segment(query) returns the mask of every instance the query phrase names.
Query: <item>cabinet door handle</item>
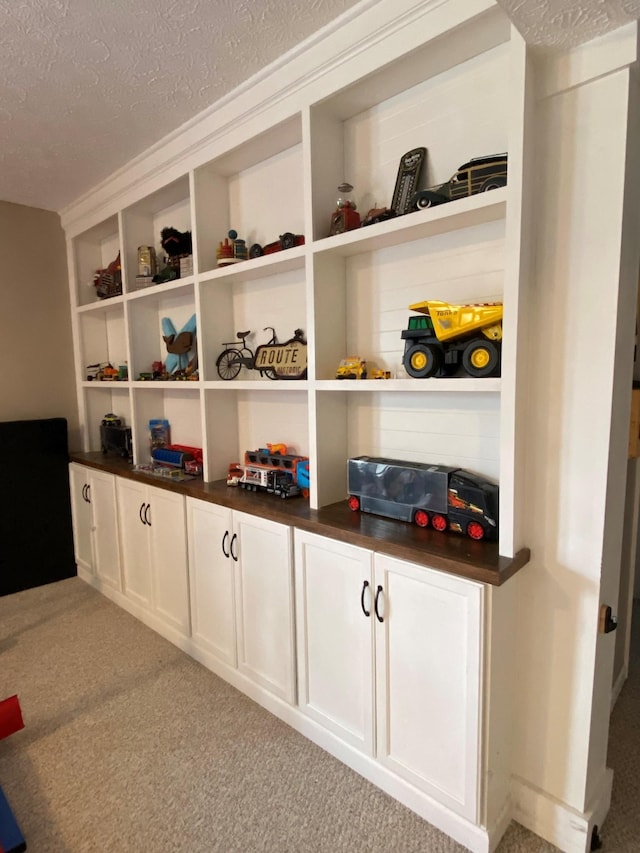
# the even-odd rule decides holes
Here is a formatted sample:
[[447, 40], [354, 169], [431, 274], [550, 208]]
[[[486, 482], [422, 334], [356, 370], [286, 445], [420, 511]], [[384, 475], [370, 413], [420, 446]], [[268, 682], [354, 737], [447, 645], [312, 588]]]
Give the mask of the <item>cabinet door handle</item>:
[[234, 551], [234, 543], [236, 542], [237, 538], [237, 534], [234, 533], [231, 539], [230, 546], [230, 551], [232, 559], [236, 562], [238, 561], [238, 557]]
[[230, 554], [226, 548], [225, 545], [229, 538], [229, 531], [227, 530], [224, 535], [222, 539], [221, 546], [222, 551], [225, 557], [228, 558], [230, 557]]
[[369, 581], [365, 580], [362, 587], [360, 600], [361, 608], [363, 612], [366, 617], [370, 617], [370, 610], [366, 610], [364, 602], [365, 594], [366, 591], [369, 586]]
[[89, 494], [90, 485], [86, 483], [83, 487], [82, 491], [82, 495], [85, 502], [90, 503], [90, 499]]
[[380, 585], [378, 585], [375, 597], [374, 604], [374, 608], [376, 617], [380, 623], [384, 622], [384, 617], [380, 615], [379, 608], [378, 610], [379, 598], [384, 588]]
[[139, 517], [142, 524], [146, 524], [145, 518], [143, 516], [143, 511], [145, 507], [144, 501], [140, 506], [139, 511]]
[[150, 514], [150, 504], [147, 503], [146, 506], [144, 514], [145, 523], [149, 526], [153, 526], [151, 525]]

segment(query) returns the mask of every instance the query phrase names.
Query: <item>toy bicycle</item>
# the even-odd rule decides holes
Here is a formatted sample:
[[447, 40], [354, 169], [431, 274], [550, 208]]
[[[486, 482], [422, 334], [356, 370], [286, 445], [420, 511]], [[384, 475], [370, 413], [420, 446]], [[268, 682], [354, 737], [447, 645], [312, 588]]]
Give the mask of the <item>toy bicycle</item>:
[[[217, 372], [222, 380], [234, 380], [238, 375], [242, 367], [249, 369], [255, 369], [255, 352], [246, 344], [246, 339], [252, 331], [237, 332], [237, 341], [222, 343], [225, 348], [216, 361]], [[275, 371], [270, 368], [259, 369], [259, 374], [273, 380], [277, 379]], [[267, 345], [278, 344], [276, 333], [274, 327], [265, 327], [264, 331], [270, 330], [273, 334]]]

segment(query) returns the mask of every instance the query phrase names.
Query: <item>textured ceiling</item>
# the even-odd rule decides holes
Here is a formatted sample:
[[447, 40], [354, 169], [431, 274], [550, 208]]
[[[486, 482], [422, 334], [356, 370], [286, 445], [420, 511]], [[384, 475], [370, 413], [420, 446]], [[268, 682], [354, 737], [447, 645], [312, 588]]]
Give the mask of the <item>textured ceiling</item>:
[[498, 0], [527, 42], [532, 45], [545, 48], [562, 49], [576, 46], [620, 27], [640, 17], [640, 0]]
[[[310, 35], [358, 3], [353, 0], [116, 0], [0, 0], [0, 199], [58, 211], [154, 143], [236, 87]], [[499, 0], [523, 35], [532, 44], [557, 48], [584, 42], [640, 16], [640, 0]]]

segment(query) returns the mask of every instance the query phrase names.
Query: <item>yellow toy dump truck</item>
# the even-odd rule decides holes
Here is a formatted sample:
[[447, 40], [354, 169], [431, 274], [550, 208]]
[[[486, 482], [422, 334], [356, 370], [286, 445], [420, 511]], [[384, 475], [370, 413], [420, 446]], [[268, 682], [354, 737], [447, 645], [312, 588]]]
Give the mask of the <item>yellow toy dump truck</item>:
[[405, 341], [403, 364], [408, 374], [415, 378], [453, 375], [460, 368], [471, 377], [485, 377], [500, 375], [503, 307], [501, 303], [485, 303], [454, 305], [439, 301], [426, 301], [409, 305], [410, 310], [417, 311], [420, 315], [410, 317], [407, 329], [402, 331], [402, 337]]

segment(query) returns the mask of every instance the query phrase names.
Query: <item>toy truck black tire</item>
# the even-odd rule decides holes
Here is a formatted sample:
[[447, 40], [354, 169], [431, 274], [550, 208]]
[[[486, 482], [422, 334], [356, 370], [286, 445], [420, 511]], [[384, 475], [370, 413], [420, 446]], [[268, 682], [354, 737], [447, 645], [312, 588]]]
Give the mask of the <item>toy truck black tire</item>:
[[496, 176], [488, 179], [484, 182], [481, 188], [481, 192], [484, 192], [499, 188], [506, 186], [507, 182], [506, 177], [500, 176]]
[[471, 341], [466, 345], [462, 353], [462, 365], [465, 372], [470, 376], [476, 378], [496, 376], [500, 369], [500, 347], [495, 343], [485, 338], [479, 338]]
[[424, 209], [439, 205], [447, 202], [449, 199], [445, 196], [429, 190], [420, 190], [414, 194], [411, 200], [411, 209], [416, 210]]
[[436, 375], [440, 369], [443, 359], [443, 354], [440, 348], [431, 344], [417, 343], [408, 348], [404, 356], [404, 365], [407, 372], [412, 378], [428, 378]]

